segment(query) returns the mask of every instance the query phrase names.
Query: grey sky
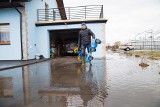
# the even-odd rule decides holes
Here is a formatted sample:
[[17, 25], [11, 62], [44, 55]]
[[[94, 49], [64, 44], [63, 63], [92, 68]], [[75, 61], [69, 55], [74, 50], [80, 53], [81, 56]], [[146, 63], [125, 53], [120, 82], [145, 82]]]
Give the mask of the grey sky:
[[137, 33], [142, 32], [146, 30], [152, 29], [156, 31], [156, 30], [160, 30], [160, 0], [63, 0], [64, 2], [65, 7], [69, 7], [85, 5], [104, 5], [104, 17], [108, 19], [108, 21], [106, 24], [106, 41], [111, 44], [116, 41], [120, 41], [124, 42], [130, 39], [134, 38], [134, 37]]

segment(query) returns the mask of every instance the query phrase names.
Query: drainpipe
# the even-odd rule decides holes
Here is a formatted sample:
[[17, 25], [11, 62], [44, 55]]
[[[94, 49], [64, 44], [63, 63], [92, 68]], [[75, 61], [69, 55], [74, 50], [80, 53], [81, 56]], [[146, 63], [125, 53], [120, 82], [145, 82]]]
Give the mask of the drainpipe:
[[21, 48], [21, 59], [22, 61], [24, 57], [23, 56], [23, 44], [22, 40], [23, 42], [22, 35], [22, 14], [17, 8], [16, 6], [15, 9], [19, 14], [20, 16], [20, 36]]

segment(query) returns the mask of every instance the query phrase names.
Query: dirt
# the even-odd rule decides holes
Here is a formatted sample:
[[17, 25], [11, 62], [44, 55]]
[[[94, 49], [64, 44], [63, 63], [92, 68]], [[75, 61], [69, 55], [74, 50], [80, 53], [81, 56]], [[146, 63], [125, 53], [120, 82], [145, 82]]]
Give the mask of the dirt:
[[150, 65], [148, 64], [143, 62], [139, 64], [139, 66], [144, 67], [148, 67]]
[[140, 57], [140, 55], [135, 55], [135, 57]]
[[157, 60], [159, 59], [152, 56], [150, 57], [148, 57], [148, 59], [153, 60]]
[[148, 59], [153, 60], [160, 60], [160, 52], [156, 52], [152, 51], [154, 52], [148, 51], [132, 51], [131, 53], [135, 55], [135, 57], [146, 56], [148, 56]]

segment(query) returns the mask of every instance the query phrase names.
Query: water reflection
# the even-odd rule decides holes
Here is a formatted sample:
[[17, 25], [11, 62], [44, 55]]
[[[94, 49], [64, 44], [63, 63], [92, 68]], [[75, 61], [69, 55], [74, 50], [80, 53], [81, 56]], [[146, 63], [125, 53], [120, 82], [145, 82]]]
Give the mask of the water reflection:
[[13, 96], [13, 90], [12, 77], [0, 77], [0, 97], [5, 98], [12, 98]]
[[108, 95], [106, 99], [105, 100], [107, 107], [159, 107], [160, 103], [159, 104], [160, 98], [160, 84], [160, 77], [158, 74], [159, 68], [156, 63], [155, 63], [152, 61], [146, 62], [150, 65], [149, 66], [145, 68], [141, 68], [139, 65], [140, 61], [141, 63], [141, 58], [136, 58], [133, 56], [120, 56], [119, 54], [115, 54], [114, 53], [107, 55], [108, 59], [110, 56], [118, 59], [107, 60], [107, 86], [110, 88], [106, 91], [108, 91]]
[[28, 66], [24, 66], [23, 68], [22, 66], [22, 73], [23, 81], [23, 85], [24, 99], [24, 105], [29, 105], [31, 102], [31, 97], [30, 86], [29, 73], [29, 67]]
[[[48, 104], [53, 105], [57, 107], [65, 106], [70, 107], [104, 107], [104, 98], [105, 98], [107, 94], [105, 86], [106, 86], [106, 79], [103, 74], [101, 75], [98, 73], [105, 72], [106, 72], [105, 67], [100, 67], [99, 69], [98, 66], [91, 66], [87, 65], [86, 67], [80, 68], [82, 67], [78, 64], [58, 64], [56, 65], [51, 65], [51, 70], [50, 87], [45, 89], [40, 89], [39, 91], [39, 95], [42, 96], [42, 100], [44, 98], [48, 100]], [[103, 61], [104, 66], [105, 65], [105, 61], [101, 60], [99, 61]], [[97, 71], [92, 71], [92, 69], [94, 69]], [[96, 73], [95, 75], [93, 74]]]
[[[16, 107], [37, 107], [35, 106], [44, 107], [104, 107], [104, 99], [105, 99], [107, 95], [106, 68], [106, 64], [105, 60], [94, 60], [92, 66], [86, 65], [86, 67], [81, 68], [81, 65], [79, 64], [74, 63], [70, 64], [65, 62], [63, 63], [58, 63], [48, 62], [27, 66], [20, 68], [0, 72], [1, 77], [0, 80], [0, 107], [9, 107], [14, 105]], [[9, 99], [3, 98], [6, 96], [10, 96], [10, 98]], [[5, 93], [3, 92], [7, 92], [7, 94]], [[3, 85], [6, 84], [8, 85]]]
[[92, 66], [87, 65], [86, 67], [81, 68], [80, 64], [72, 62], [67, 61], [63, 60], [50, 62], [50, 61], [14, 69], [3, 71], [0, 72], [0, 107], [107, 107], [159, 107], [160, 95], [160, 85], [159, 66], [152, 62], [148, 62], [150, 66], [144, 69], [139, 66], [141, 59], [130, 56], [121, 56], [118, 54], [111, 53], [113, 54], [107, 54], [107, 62], [104, 60], [93, 60]]

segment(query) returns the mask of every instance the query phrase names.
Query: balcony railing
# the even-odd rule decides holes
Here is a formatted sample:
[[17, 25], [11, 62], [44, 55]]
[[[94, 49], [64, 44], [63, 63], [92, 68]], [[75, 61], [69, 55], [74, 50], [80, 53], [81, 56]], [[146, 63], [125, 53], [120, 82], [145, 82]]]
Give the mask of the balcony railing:
[[103, 18], [103, 5], [89, 5], [91, 6], [86, 6], [70, 7], [59, 8], [43, 9], [38, 9], [37, 12], [37, 21], [49, 21], [64, 20], [68, 20], [83, 19], [99, 18]]

